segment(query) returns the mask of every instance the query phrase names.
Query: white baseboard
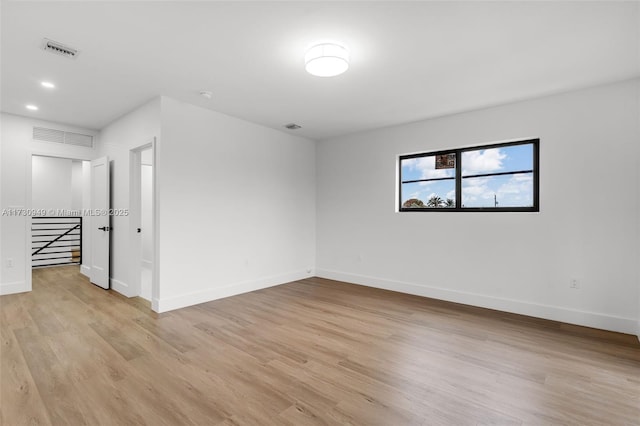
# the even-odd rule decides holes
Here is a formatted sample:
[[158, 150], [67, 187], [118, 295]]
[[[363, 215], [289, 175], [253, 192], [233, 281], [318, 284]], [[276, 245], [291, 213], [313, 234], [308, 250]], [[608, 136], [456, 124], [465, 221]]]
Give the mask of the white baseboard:
[[118, 292], [127, 297], [129, 297], [138, 296], [135, 294], [133, 294], [133, 289], [127, 284], [121, 281], [111, 278], [110, 279], [110, 288], [113, 290]]
[[19, 282], [4, 283], [0, 285], [0, 295], [6, 295], [26, 292], [31, 291], [26, 281], [17, 281]]
[[223, 287], [213, 288], [172, 297], [153, 300], [152, 305], [153, 310], [160, 313], [219, 299], [253, 291], [278, 285], [311, 277], [315, 274], [312, 269], [311, 272], [303, 271], [296, 271], [259, 279], [255, 280], [245, 281]]
[[87, 277], [90, 277], [90, 272], [91, 270], [89, 266], [81, 265], [80, 269], [80, 273]]
[[518, 314], [606, 330], [630, 334], [640, 334], [636, 318], [626, 318], [556, 306], [546, 305], [517, 300], [484, 295], [410, 283], [324, 269], [318, 269], [316, 273], [318, 277], [341, 281], [371, 287], [394, 291], [442, 300]]

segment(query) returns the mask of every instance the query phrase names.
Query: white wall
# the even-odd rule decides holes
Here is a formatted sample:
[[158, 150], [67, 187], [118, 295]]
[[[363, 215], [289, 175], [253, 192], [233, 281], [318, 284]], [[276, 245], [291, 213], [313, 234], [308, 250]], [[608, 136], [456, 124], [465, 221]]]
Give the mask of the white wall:
[[[39, 126], [97, 136], [97, 132], [9, 114], [1, 113], [0, 118], [0, 149], [1, 153], [0, 176], [1, 195], [0, 204], [2, 209], [31, 207], [31, 192], [28, 188], [31, 180], [31, 157], [32, 153], [78, 159], [93, 159], [96, 154], [94, 149], [84, 147], [37, 141], [32, 140], [33, 126]], [[0, 294], [5, 294], [31, 290], [30, 267], [27, 262], [29, 252], [27, 251], [28, 219], [23, 216], [1, 216], [0, 221], [0, 241], [2, 256], [0, 270]], [[10, 268], [7, 262], [10, 258], [14, 265]]]
[[[631, 81], [327, 140], [317, 143], [317, 275], [346, 281], [617, 331], [635, 333], [640, 312], [638, 292], [639, 227], [637, 162], [639, 151], [638, 117], [640, 112], [637, 98], [639, 80]], [[396, 162], [400, 154], [477, 145], [498, 141], [540, 137], [541, 168], [540, 213], [396, 213]], [[581, 288], [577, 290], [569, 288], [570, 278], [578, 278]]]
[[83, 209], [83, 188], [85, 183], [83, 173], [83, 162], [78, 160], [72, 160], [71, 171], [72, 175], [71, 180], [71, 210], [79, 211]]
[[72, 206], [72, 160], [63, 158], [48, 157], [40, 156], [32, 156], [32, 208], [48, 210], [52, 209], [57, 210], [70, 210]]
[[88, 176], [83, 176], [83, 161], [64, 158], [34, 155], [32, 159], [32, 209], [51, 210], [81, 211], [83, 207], [83, 187]]
[[[160, 134], [160, 98], [158, 97], [121, 117], [101, 130], [100, 139], [100, 156], [108, 156], [110, 161], [111, 179], [111, 204], [113, 209], [127, 209], [131, 206], [129, 196], [130, 190], [129, 180], [130, 168], [130, 150], [146, 144], [152, 141], [154, 137], [159, 138]], [[130, 228], [129, 216], [112, 216], [111, 245], [111, 287], [117, 291], [127, 296], [138, 295], [133, 282], [139, 277], [133, 277], [134, 270], [130, 262], [131, 258], [131, 236], [137, 230]]]
[[315, 142], [167, 98], [162, 98], [162, 138], [156, 157], [156, 168], [160, 210], [159, 255], [160, 299], [152, 301], [160, 312], [311, 276], [315, 260]]

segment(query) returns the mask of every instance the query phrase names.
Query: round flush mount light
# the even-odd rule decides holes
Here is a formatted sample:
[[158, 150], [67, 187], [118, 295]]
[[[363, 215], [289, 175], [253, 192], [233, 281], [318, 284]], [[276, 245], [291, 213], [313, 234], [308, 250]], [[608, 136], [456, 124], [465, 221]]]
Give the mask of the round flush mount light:
[[341, 45], [333, 43], [325, 43], [312, 46], [307, 52], [305, 56], [305, 68], [307, 72], [315, 76], [324, 77], [330, 77], [339, 75], [345, 72], [349, 66], [349, 54], [346, 48]]
[[31, 104], [27, 104], [26, 107], [29, 110], [33, 111], [37, 111], [39, 108], [36, 106]]
[[40, 85], [46, 88], [51, 89], [55, 88], [55, 85], [53, 83], [46, 81], [42, 81]]

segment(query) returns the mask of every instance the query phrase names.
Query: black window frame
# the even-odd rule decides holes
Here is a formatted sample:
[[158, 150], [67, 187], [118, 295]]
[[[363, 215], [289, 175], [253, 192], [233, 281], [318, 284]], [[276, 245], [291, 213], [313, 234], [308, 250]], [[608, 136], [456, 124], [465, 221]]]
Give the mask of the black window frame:
[[[539, 152], [540, 138], [474, 146], [470, 147], [435, 151], [399, 156], [398, 161], [398, 206], [400, 212], [539, 212]], [[506, 172], [486, 173], [464, 176], [464, 178], [484, 177], [533, 173], [533, 206], [527, 207], [463, 207], [461, 203], [462, 199], [462, 176], [461, 159], [464, 152], [533, 144], [533, 170], [521, 170]], [[402, 207], [402, 184], [426, 181], [435, 181], [437, 180], [455, 180], [455, 207]], [[455, 177], [410, 180], [402, 181], [402, 161], [407, 159], [428, 157], [448, 154], [455, 154]]]

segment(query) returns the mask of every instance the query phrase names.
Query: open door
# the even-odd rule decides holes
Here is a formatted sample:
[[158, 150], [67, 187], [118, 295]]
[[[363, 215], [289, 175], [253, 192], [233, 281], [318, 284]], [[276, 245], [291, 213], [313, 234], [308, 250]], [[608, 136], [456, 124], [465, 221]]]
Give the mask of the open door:
[[103, 288], [109, 289], [110, 242], [110, 179], [109, 162], [108, 157], [104, 157], [91, 161], [91, 262], [90, 281], [95, 284]]

